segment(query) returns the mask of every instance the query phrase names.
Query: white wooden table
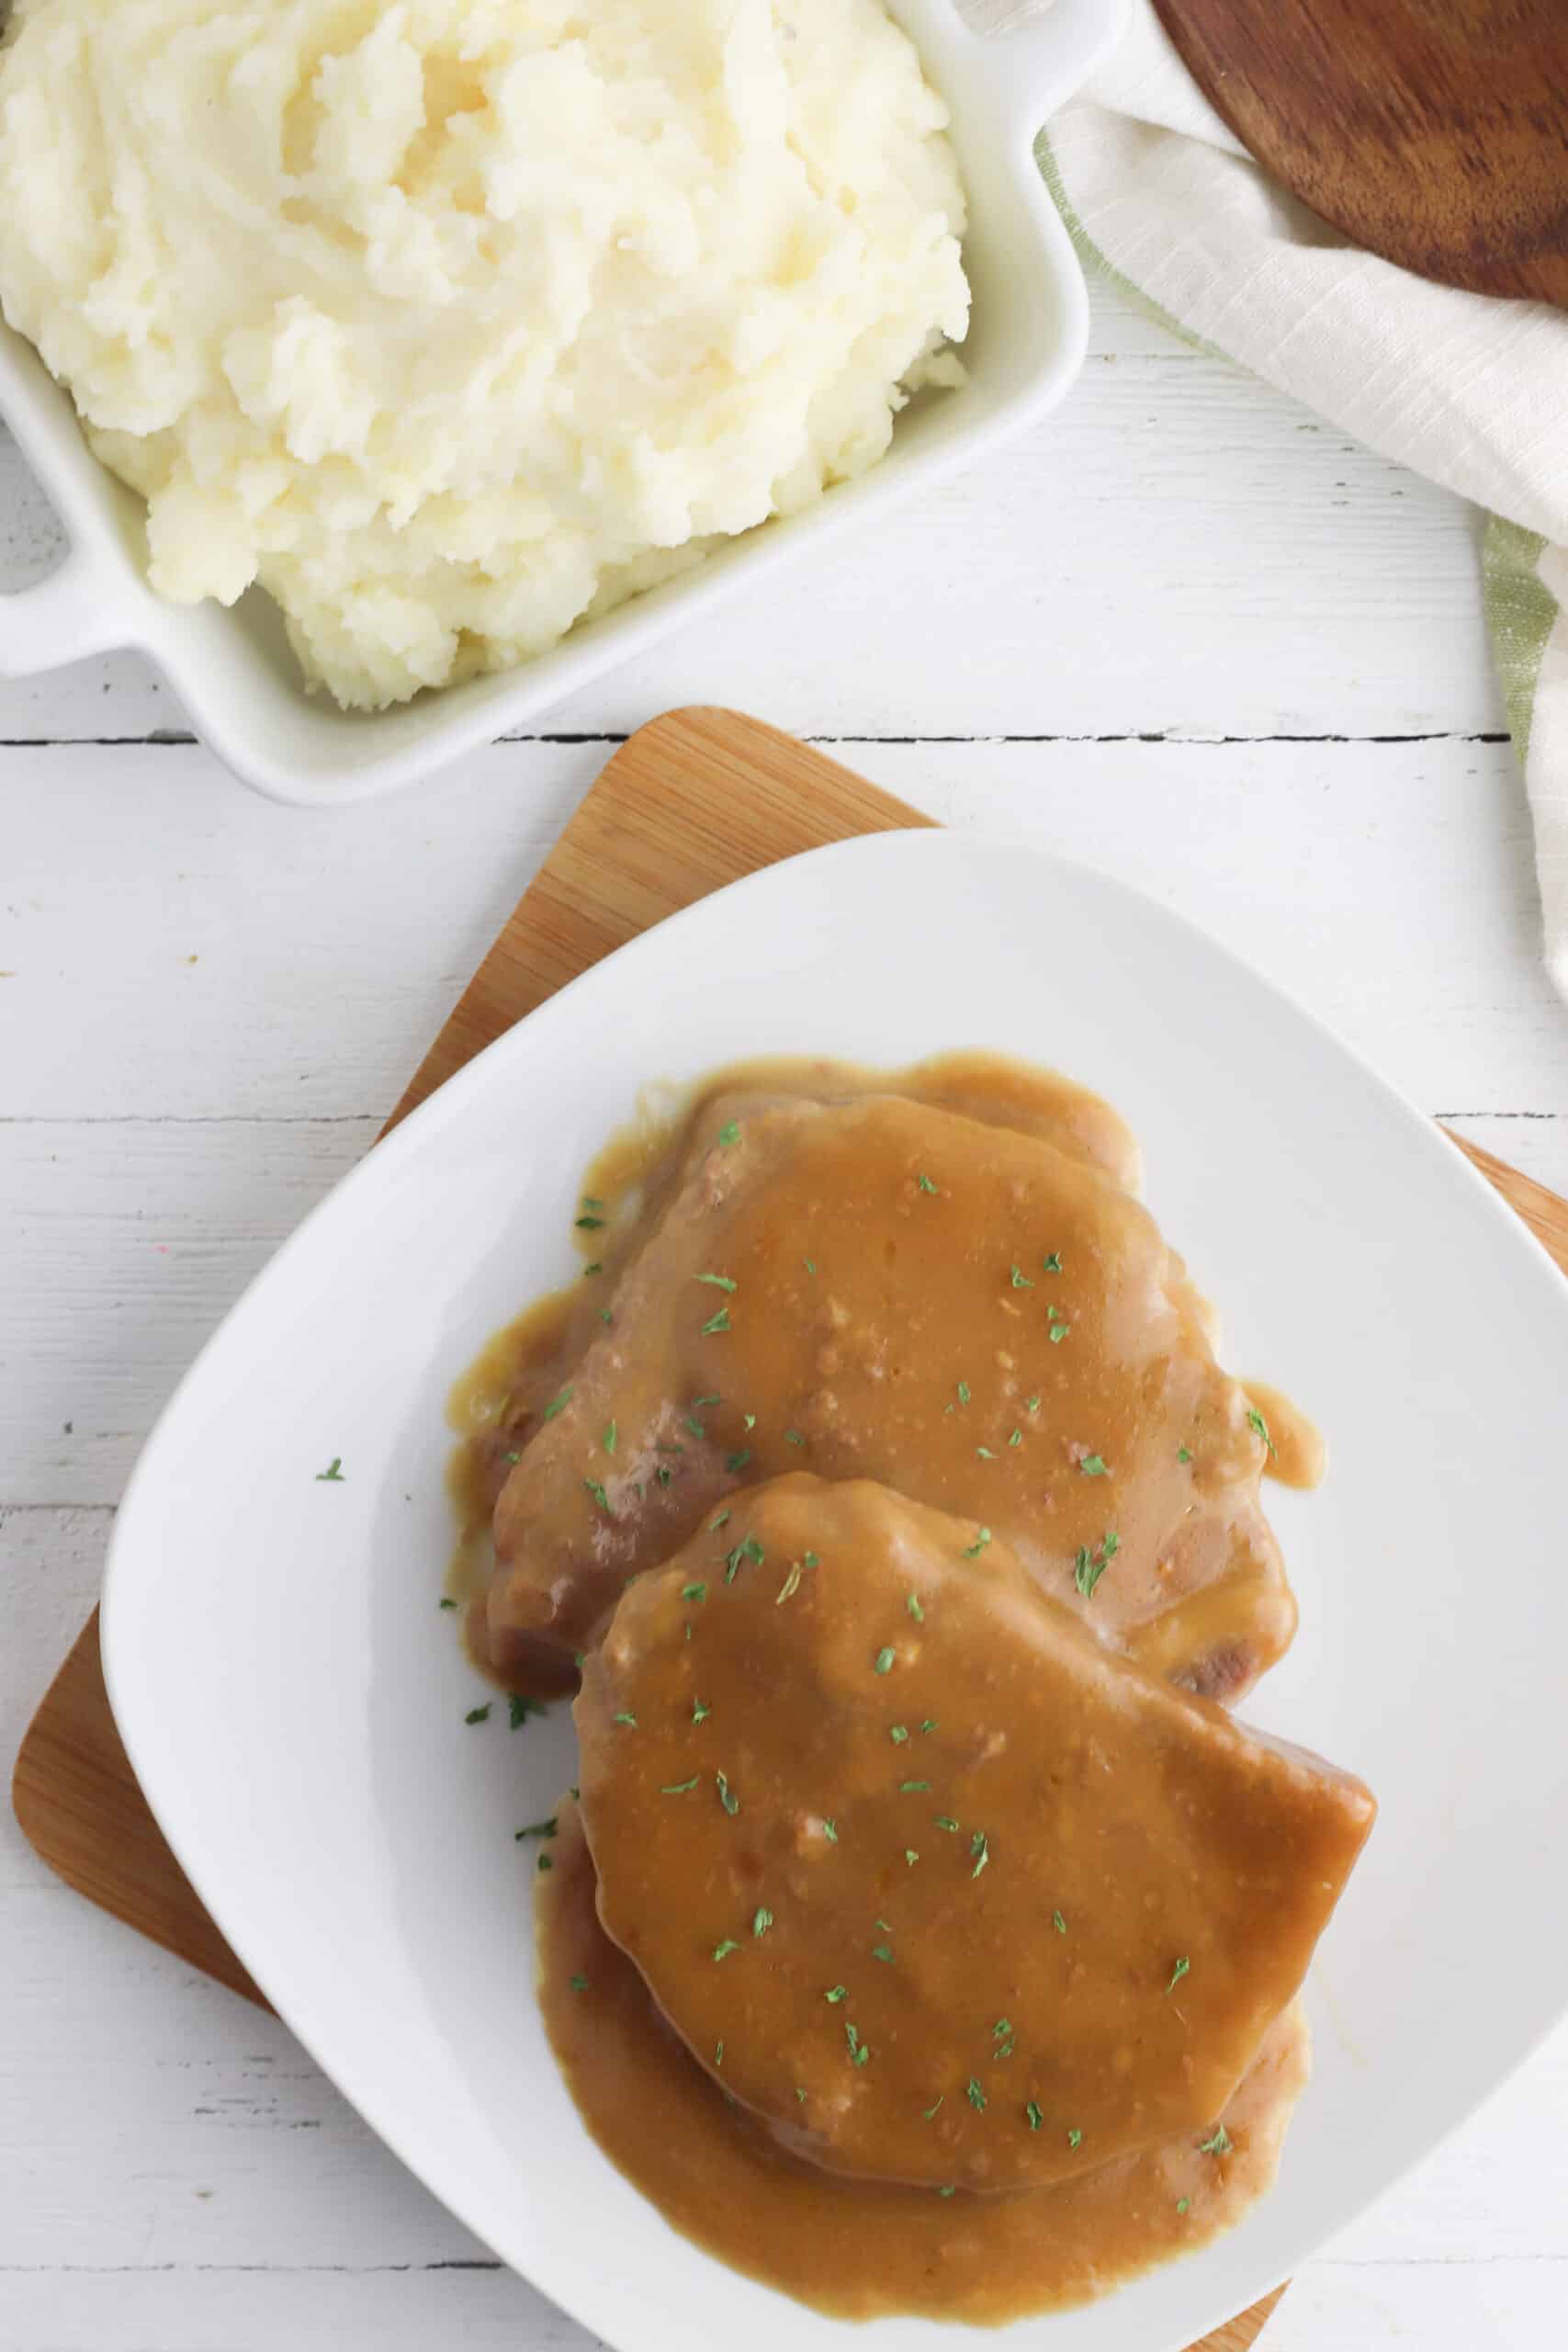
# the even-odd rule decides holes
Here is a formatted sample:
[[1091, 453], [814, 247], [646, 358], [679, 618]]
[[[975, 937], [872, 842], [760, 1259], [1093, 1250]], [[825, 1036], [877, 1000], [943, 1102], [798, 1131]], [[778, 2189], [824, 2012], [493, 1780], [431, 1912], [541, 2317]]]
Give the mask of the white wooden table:
[[[499, 745], [413, 797], [342, 815], [298, 815], [246, 797], [189, 740], [165, 690], [130, 657], [0, 689], [0, 1749], [6, 1753], [93, 1599], [117, 1497], [157, 1409], [199, 1343], [280, 1239], [366, 1147], [461, 985], [617, 736], [672, 703], [722, 699], [816, 740], [953, 826], [1029, 831], [1168, 897], [1297, 992], [1428, 1109], [1549, 1182], [1568, 1189], [1568, 1015], [1541, 977], [1529, 817], [1489, 669], [1478, 605], [1475, 519], [1461, 506], [1098, 294], [1092, 360], [1066, 409], [1028, 441], [815, 571], [769, 583], [552, 716], [549, 734]], [[0, 1826], [0, 2345], [7, 2352], [525, 2352], [587, 2339], [476, 2244], [400, 2170], [276, 2023], [146, 1945], [51, 1881], [6, 1816]], [[1557, 2346], [1568, 2307], [1568, 2030], [1435, 2159], [1301, 2275], [1266, 2336], [1271, 2352]], [[41, 572], [58, 545], [47, 510], [0, 435], [0, 589]]]

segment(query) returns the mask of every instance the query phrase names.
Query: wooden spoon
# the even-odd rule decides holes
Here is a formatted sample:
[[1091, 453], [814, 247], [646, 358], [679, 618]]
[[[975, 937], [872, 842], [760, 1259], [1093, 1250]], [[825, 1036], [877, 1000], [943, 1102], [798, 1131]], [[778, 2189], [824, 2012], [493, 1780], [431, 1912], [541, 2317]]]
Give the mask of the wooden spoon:
[[1314, 210], [1359, 244], [1425, 277], [1470, 289], [1568, 305], [1568, 6], [1563, 0], [1154, 0], [1168, 33], [1208, 99], [1260, 164]]

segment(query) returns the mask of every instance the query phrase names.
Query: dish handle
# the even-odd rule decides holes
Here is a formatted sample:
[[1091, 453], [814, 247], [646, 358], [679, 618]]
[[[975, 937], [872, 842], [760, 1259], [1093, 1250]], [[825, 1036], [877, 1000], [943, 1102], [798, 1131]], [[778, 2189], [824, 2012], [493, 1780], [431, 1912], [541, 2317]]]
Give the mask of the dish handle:
[[960, 10], [972, 31], [983, 36], [982, 45], [999, 96], [1015, 119], [1022, 123], [1031, 141], [1052, 112], [1078, 87], [1125, 31], [1131, 0], [959, 0]]
[[116, 648], [124, 642], [123, 616], [117, 616], [107, 577], [96, 562], [79, 547], [73, 547], [63, 562], [43, 581], [17, 591], [0, 594], [0, 677], [23, 677]]

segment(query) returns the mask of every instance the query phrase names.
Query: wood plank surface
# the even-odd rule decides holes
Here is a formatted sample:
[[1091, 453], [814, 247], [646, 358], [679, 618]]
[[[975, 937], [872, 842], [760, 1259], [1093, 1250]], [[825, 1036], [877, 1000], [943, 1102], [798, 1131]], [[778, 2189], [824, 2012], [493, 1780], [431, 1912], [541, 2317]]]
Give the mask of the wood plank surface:
[[[932, 820], [776, 729], [721, 709], [698, 707], [671, 713], [639, 730], [607, 763], [483, 962], [387, 1124], [389, 1128], [485, 1046], [578, 973], [655, 922], [751, 870], [829, 841]], [[44, 1860], [82, 1894], [252, 2000], [263, 1996], [216, 1930], [161, 1837], [132, 1777], [104, 1696], [95, 1611], [44, 1700], [18, 1757], [13, 1792], [18, 1821]], [[1568, 1272], [1568, 1202], [1455, 1137]], [[1206, 2339], [1201, 2352], [1247, 2352], [1278, 2298], [1272, 2296]]]

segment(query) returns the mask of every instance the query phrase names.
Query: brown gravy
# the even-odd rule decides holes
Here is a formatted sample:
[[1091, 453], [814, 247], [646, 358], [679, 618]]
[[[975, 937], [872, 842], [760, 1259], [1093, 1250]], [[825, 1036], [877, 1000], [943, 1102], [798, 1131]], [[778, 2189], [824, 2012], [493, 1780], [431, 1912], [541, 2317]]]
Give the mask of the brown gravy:
[[[1133, 1199], [1137, 1147], [1112, 1110], [1066, 1079], [975, 1053], [891, 1076], [821, 1062], [760, 1062], [717, 1073], [678, 1111], [651, 1116], [613, 1139], [587, 1175], [577, 1234], [585, 1272], [501, 1334], [454, 1392], [452, 1419], [469, 1435], [452, 1469], [463, 1533], [449, 1589], [468, 1606], [471, 1646], [509, 1688], [544, 1693], [571, 1687], [573, 1651], [590, 1645], [624, 1577], [685, 1542], [711, 1502], [739, 1486], [805, 1465], [834, 1477], [868, 1474], [949, 1510], [975, 1511], [1024, 1544], [1043, 1588], [1076, 1608], [1075, 1566], [1116, 1521], [1122, 1558], [1095, 1607], [1096, 1629], [1152, 1666], [1223, 1698], [1237, 1695], [1287, 1645], [1295, 1614], [1276, 1547], [1256, 1502], [1258, 1475], [1306, 1463], [1314, 1441], [1303, 1423], [1270, 1394], [1266, 1453], [1258, 1419], [1208, 1352], [1209, 1311]], [[806, 1173], [782, 1208], [767, 1192], [713, 1241], [746, 1254], [747, 1301], [693, 1291], [669, 1239], [667, 1211], [707, 1201], [700, 1146], [723, 1097], [742, 1106], [749, 1142], [774, 1126], [799, 1159], [787, 1106], [836, 1103], [847, 1131], [859, 1101], [866, 1136], [808, 1136]], [[975, 1202], [895, 1167], [900, 1148], [922, 1149], [917, 1106], [958, 1116], [943, 1136], [949, 1155], [989, 1159]], [[689, 1298], [715, 1306], [719, 1330], [697, 1358], [682, 1334]], [[834, 1189], [868, 1185], [864, 1224], [836, 1224]], [[613, 1304], [628, 1298], [637, 1363], [617, 1359]], [[491, 1519], [504, 1562], [522, 1540], [538, 1566], [497, 1576]], [[881, 1354], [907, 1346], [896, 1417]], [[646, 1261], [661, 1248], [677, 1261], [662, 1295]], [[594, 1458], [604, 1428], [619, 1425], [620, 1460]], [[895, 1177], [900, 1192], [897, 1238], [883, 1207]], [[1123, 1476], [1096, 1484], [1097, 1447]], [[1040, 1222], [1068, 1251], [1034, 1250]], [[1026, 1197], [1044, 1170], [1047, 1216]]]
[[552, 2047], [587, 2127], [604, 2154], [682, 2233], [729, 2266], [835, 2317], [860, 2320], [899, 2312], [995, 2326], [1026, 2314], [1084, 2302], [1231, 2228], [1272, 2183], [1287, 2122], [1308, 2075], [1308, 2039], [1299, 2006], [1281, 2017], [1223, 2117], [1224, 2134], [1185, 2137], [1039, 2192], [984, 2198], [841, 2180], [791, 2158], [741, 2109], [730, 2106], [658, 2015], [637, 1970], [604, 1933], [596, 1914], [594, 1872], [574, 1805], [565, 1802], [536, 1892], [538, 1994]]
[[[1042, 1591], [1152, 1678], [1156, 1707], [1187, 1708], [1158, 1677], [1233, 1699], [1284, 1650], [1295, 1609], [1257, 1495], [1260, 1476], [1310, 1485], [1323, 1466], [1317, 1433], [1270, 1388], [1231, 1381], [1212, 1360], [1213, 1316], [1136, 1203], [1138, 1150], [1115, 1112], [1068, 1080], [986, 1054], [964, 1054], [891, 1075], [817, 1060], [749, 1062], [653, 1104], [605, 1146], [586, 1174], [574, 1232], [582, 1271], [499, 1332], [452, 1391], [450, 1484], [462, 1533], [447, 1577], [475, 1661], [520, 1695], [570, 1691], [624, 1589], [733, 1511], [766, 1510], [791, 1472], [816, 1472], [841, 1499], [872, 1478], [969, 1524], [976, 1547], [1015, 1554], [1034, 1610]], [[1256, 1996], [1255, 2025], [1188, 2086], [1175, 2043], [1149, 2075], [1158, 2130], [1127, 2132], [1092, 2169], [995, 2163], [944, 2113], [953, 2177], [826, 2159], [822, 2129], [780, 2130], [756, 2084], [727, 2083], [719, 2046], [699, 2065], [627, 1955], [654, 1899], [642, 1890], [605, 1933], [593, 1865], [576, 1804], [564, 1804], [536, 1878], [539, 1996], [552, 2047], [587, 2127], [608, 2157], [682, 2233], [739, 2270], [840, 2318], [905, 2313], [987, 2324], [1085, 2301], [1231, 2227], [1270, 2183], [1309, 2056], [1290, 1962], [1265, 1990], [1244, 1983], [1247, 1935], [1203, 1937], [1202, 1888], [1173, 1866], [1150, 1969], [1236, 1970], [1236, 2000]], [[1271, 1878], [1268, 1803], [1237, 1833], [1234, 1866], [1257, 1875], [1257, 1898], [1224, 1888], [1231, 1928], [1292, 1895]], [[773, 1195], [737, 1185], [729, 1129], [755, 1124], [747, 1144], [807, 1174]], [[953, 1772], [973, 1770], [1013, 1702], [987, 1687]], [[1110, 1909], [1145, 1898], [1139, 1868], [1124, 1855], [1103, 1864]], [[670, 1254], [670, 1232], [695, 1205], [719, 1253]], [[1167, 1987], [1135, 1978], [1119, 1994], [1168, 2028]], [[877, 1905], [879, 1933], [918, 1871], [902, 1851]], [[1244, 2047], [1258, 2053], [1209, 2128], [1175, 2129], [1235, 2082]], [[1006, 1962], [1005, 1903], [967, 1955]], [[935, 1929], [944, 1965], [964, 1972], [967, 1928]], [[692, 1353], [690, 1284], [725, 1278], [694, 1294], [713, 1330]], [[694, 1870], [693, 1904], [725, 1883], [728, 1861]], [[1108, 1766], [1107, 1738], [1085, 1719], [1084, 1769]], [[1134, 2021], [1123, 2038], [1136, 2100], [1145, 2036]], [[598, 1657], [578, 1711], [607, 1701]], [[947, 1141], [948, 1162], [928, 1173], [924, 1136]], [[995, 1859], [978, 1890], [990, 1905], [1006, 1875]], [[977, 1649], [952, 1688], [986, 1682]], [[1113, 1655], [1102, 1663], [1108, 1690], [1130, 1675]], [[1020, 1747], [1041, 1732], [1015, 1705]], [[1220, 1742], [1247, 1737], [1213, 1709]], [[999, 2081], [1013, 2044], [987, 2052]]]
[[1375, 1808], [1361, 1782], [1116, 1655], [1040, 1589], [999, 1537], [975, 1554], [968, 1526], [867, 1481], [826, 1482], [799, 1472], [739, 1495], [728, 1520], [626, 1590], [603, 1644], [587, 1657], [576, 1707], [581, 1817], [598, 1872], [600, 1917], [698, 2062], [794, 2152], [840, 2175], [991, 2194], [1045, 2187], [1214, 2124], [1293, 1996], [1369, 1831]]

